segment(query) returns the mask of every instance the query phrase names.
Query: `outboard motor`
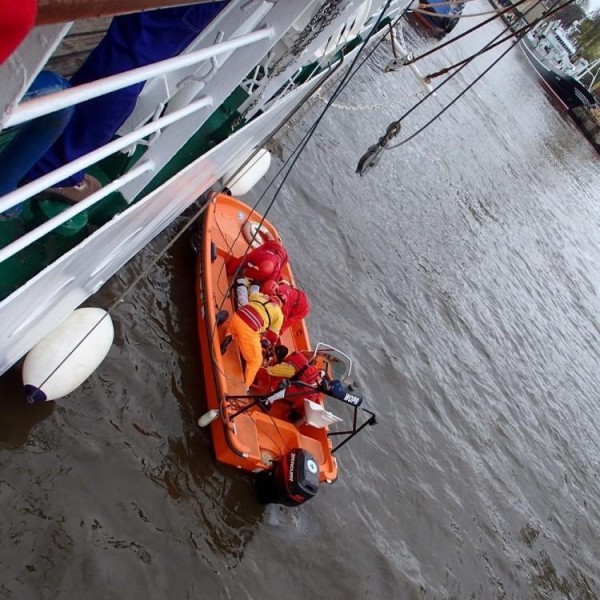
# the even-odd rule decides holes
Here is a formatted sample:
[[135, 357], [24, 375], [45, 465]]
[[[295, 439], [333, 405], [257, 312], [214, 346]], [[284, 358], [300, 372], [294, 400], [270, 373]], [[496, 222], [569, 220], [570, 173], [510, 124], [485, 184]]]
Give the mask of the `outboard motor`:
[[317, 493], [319, 486], [319, 469], [318, 464], [311, 453], [301, 448], [297, 448], [292, 450], [278, 461], [274, 468], [257, 474], [257, 490], [259, 502], [263, 504], [276, 503], [288, 506], [297, 506], [312, 498]]

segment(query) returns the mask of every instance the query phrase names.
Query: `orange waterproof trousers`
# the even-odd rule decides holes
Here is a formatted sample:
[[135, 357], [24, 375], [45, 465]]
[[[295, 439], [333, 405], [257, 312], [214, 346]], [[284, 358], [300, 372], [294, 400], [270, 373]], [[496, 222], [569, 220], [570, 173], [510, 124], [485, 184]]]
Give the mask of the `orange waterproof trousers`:
[[248, 325], [234, 312], [229, 321], [229, 329], [232, 335], [237, 341], [242, 355], [246, 362], [245, 373], [245, 384], [248, 389], [251, 386], [262, 363], [263, 359], [260, 333], [254, 330]]

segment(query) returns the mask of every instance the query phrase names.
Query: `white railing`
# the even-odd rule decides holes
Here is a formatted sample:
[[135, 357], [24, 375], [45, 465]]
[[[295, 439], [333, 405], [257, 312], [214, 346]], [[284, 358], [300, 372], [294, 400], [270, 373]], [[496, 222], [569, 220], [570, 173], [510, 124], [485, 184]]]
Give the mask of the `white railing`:
[[265, 28], [188, 54], [165, 60], [143, 67], [137, 68], [132, 70], [27, 101], [15, 108], [5, 124], [5, 128], [17, 125], [33, 119], [56, 111], [129, 86], [212, 58], [272, 37], [274, 32], [272, 28]]
[[154, 169], [154, 165], [151, 161], [146, 161], [135, 167], [122, 176], [103, 187], [98, 191], [92, 194], [84, 200], [70, 207], [10, 244], [0, 250], [0, 263], [14, 255], [64, 223], [84, 211], [110, 194], [120, 189], [127, 183], [144, 173]]
[[[264, 28], [188, 54], [169, 59], [27, 101], [16, 107], [6, 121], [4, 127], [17, 126], [34, 119], [140, 82], [188, 67], [272, 37], [274, 33], [272, 28]], [[142, 141], [146, 137], [202, 109], [213, 105], [212, 97], [204, 97], [182, 108], [158, 118], [128, 134], [121, 137], [29, 183], [22, 186], [0, 198], [0, 213], [5, 211], [29, 199], [59, 182], [111, 155]], [[70, 219], [99, 202], [143, 174], [154, 170], [155, 166], [152, 161], [146, 161], [82, 201], [64, 211], [0, 250], [0, 262], [6, 260]]]
[[[150, 134], [175, 122], [187, 116], [200, 109], [212, 105], [212, 99], [208, 97], [199, 100], [182, 109], [160, 118], [85, 155], [11, 192], [0, 199], [0, 212], [7, 210], [37, 194], [69, 176], [80, 171], [118, 151], [127, 147]], [[103, 198], [98, 196], [98, 200]]]

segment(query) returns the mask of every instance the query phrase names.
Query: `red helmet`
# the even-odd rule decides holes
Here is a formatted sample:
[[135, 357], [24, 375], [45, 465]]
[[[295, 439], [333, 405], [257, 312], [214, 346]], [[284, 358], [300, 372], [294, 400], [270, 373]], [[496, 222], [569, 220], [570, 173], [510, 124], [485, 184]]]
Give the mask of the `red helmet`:
[[276, 265], [273, 260], [264, 260], [259, 263], [257, 267], [258, 272], [261, 278], [267, 278], [272, 274], [275, 269]]
[[280, 290], [279, 295], [284, 297], [284, 301], [288, 306], [288, 310], [292, 315], [292, 313], [298, 318], [303, 318], [309, 314], [310, 307], [307, 295], [303, 290], [296, 288], [288, 287], [282, 291], [282, 287], [280, 284]]
[[262, 284], [261, 291], [266, 295], [270, 296], [277, 295], [279, 291], [279, 285], [275, 280], [271, 279], [266, 281]]

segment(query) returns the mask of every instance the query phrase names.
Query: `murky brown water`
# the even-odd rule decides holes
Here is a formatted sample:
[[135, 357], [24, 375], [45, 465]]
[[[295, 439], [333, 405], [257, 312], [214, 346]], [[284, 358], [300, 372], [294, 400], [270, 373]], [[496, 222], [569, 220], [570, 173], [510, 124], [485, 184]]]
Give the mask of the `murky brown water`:
[[[340, 479], [299, 510], [259, 506], [249, 477], [214, 462], [209, 432], [195, 427], [203, 404], [194, 308], [193, 258], [186, 241], [179, 242], [115, 313], [116, 341], [107, 359], [81, 389], [54, 405], [24, 406], [17, 369], [0, 378], [0, 598], [25, 600], [43, 598], [400, 598], [405, 599], [600, 598], [599, 368], [599, 159], [578, 132], [553, 109], [520, 54], [514, 52], [438, 122], [410, 144], [384, 157], [376, 170], [360, 179], [353, 173], [359, 157], [405, 109], [402, 105], [369, 111], [331, 109], [270, 213], [288, 246], [298, 280], [312, 298], [313, 309], [308, 321], [313, 343], [325, 341], [349, 351], [379, 424], [340, 452]], [[343, 105], [369, 105], [412, 95], [418, 89], [411, 74], [385, 74], [380, 70], [388, 56], [380, 51], [337, 101]], [[108, 284], [94, 300], [100, 306], [118, 296], [183, 223], [183, 218]], [[457, 59], [491, 34], [482, 31], [477, 39], [430, 60], [426, 73]], [[438, 95], [439, 102], [452, 97], [480, 68], [476, 64]], [[286, 158], [307, 124], [299, 124], [280, 139]], [[403, 123], [408, 134], [436, 110], [433, 105]]]

